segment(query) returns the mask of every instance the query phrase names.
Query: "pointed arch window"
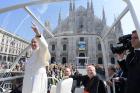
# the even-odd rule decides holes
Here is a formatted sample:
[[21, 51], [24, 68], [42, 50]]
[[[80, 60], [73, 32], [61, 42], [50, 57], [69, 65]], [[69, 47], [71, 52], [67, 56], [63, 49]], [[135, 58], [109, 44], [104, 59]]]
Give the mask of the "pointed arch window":
[[66, 51], [67, 49], [67, 47], [65, 43], [63, 46], [63, 51]]
[[98, 46], [98, 50], [102, 51], [101, 50], [101, 44], [99, 42]]
[[98, 64], [103, 64], [102, 59], [102, 57], [99, 57], [98, 60]]
[[6, 61], [6, 56], [5, 57], [4, 55], [3, 60]]
[[67, 62], [67, 61], [66, 57], [63, 57], [62, 60], [62, 64], [66, 64]]
[[0, 62], [2, 59], [2, 55], [0, 55]]
[[113, 47], [113, 44], [110, 44], [110, 47]]
[[55, 63], [55, 57], [51, 57], [51, 63]]
[[55, 51], [55, 45], [53, 43], [52, 47], [52, 51]]

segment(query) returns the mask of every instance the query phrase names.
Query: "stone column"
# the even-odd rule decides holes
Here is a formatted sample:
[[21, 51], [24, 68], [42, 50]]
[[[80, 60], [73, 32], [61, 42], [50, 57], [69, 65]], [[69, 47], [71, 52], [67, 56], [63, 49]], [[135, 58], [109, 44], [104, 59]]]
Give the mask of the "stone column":
[[72, 46], [72, 56], [73, 64], [76, 64], [76, 57], [77, 57], [76, 53], [77, 49], [76, 51], [77, 47], [77, 45], [76, 40], [77, 42], [77, 37], [72, 37], [72, 42], [73, 40], [72, 44], [73, 48]]
[[59, 37], [58, 39], [57, 37], [57, 41], [56, 54], [56, 62], [58, 63], [62, 63], [62, 59], [60, 55], [61, 55], [62, 46], [61, 43], [61, 37]]

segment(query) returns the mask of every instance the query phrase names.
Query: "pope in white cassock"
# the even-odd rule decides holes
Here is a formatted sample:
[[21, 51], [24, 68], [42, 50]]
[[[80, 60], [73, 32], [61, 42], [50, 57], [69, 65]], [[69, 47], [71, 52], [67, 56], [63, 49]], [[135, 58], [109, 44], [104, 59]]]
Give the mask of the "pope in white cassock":
[[34, 24], [32, 27], [33, 31], [37, 34], [36, 35], [33, 39], [32, 38], [31, 45], [33, 52], [31, 57], [25, 65], [25, 72], [24, 76], [23, 83], [22, 93], [47, 93], [47, 81], [46, 66], [50, 65], [49, 64], [50, 54], [48, 49], [48, 45], [46, 41], [43, 36], [43, 34], [42, 36]]

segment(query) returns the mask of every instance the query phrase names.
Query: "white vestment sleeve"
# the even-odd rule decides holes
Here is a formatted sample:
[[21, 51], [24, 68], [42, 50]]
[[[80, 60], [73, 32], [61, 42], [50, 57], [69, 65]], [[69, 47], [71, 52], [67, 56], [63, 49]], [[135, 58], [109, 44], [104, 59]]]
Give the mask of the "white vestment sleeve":
[[39, 50], [41, 54], [39, 55], [41, 55], [45, 58], [43, 58], [45, 62], [44, 62], [47, 67], [49, 64], [49, 62], [47, 61], [49, 61], [51, 56], [50, 55], [49, 49], [48, 48], [48, 44], [42, 34], [41, 36], [38, 40], [39, 44]]

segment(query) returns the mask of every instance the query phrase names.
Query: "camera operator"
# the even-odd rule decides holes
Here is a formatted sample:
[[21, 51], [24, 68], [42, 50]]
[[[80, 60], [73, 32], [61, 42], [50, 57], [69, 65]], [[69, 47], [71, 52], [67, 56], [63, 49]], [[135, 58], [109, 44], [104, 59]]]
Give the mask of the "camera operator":
[[125, 93], [140, 93], [140, 41], [138, 37], [137, 31], [135, 29], [132, 33], [131, 38], [131, 46], [135, 49], [129, 53], [126, 57], [126, 60], [124, 56], [125, 55], [123, 51], [123, 53], [117, 53], [118, 62], [120, 66], [124, 73], [127, 73], [126, 79], [127, 77], [126, 86]]

